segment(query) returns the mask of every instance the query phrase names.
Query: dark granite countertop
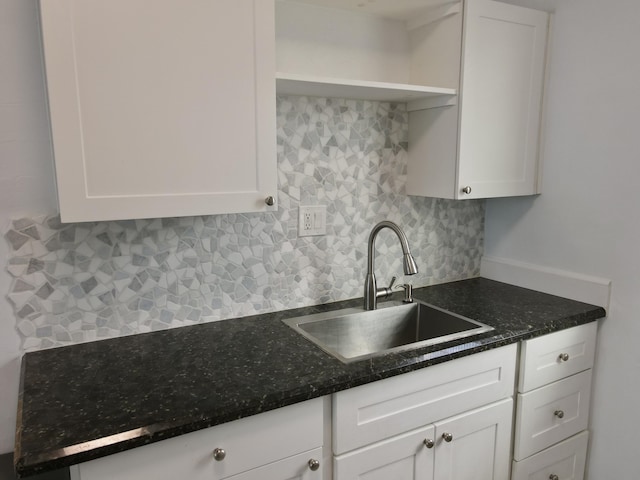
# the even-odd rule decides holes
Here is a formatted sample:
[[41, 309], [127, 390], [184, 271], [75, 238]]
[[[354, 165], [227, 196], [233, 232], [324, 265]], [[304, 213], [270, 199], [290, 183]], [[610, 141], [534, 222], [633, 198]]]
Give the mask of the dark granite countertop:
[[500, 346], [589, 322], [605, 316], [603, 308], [484, 279], [478, 278], [418, 289], [413, 292], [416, 298], [495, 327], [492, 332], [450, 343], [344, 364], [326, 353], [281, 322], [283, 318], [360, 305], [362, 299], [259, 315], [28, 353], [23, 356], [16, 437], [15, 465], [17, 473], [22, 477], [79, 463], [153, 442], [273, 409]]

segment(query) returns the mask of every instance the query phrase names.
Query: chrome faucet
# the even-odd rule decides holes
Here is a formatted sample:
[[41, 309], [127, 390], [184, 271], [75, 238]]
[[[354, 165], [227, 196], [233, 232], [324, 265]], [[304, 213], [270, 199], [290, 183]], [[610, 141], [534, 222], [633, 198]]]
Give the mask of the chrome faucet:
[[402, 229], [396, 224], [390, 221], [382, 221], [375, 225], [370, 234], [368, 242], [368, 254], [367, 271], [364, 288], [364, 310], [375, 310], [377, 306], [377, 299], [380, 297], [388, 297], [392, 292], [392, 288], [395, 277], [393, 278], [389, 287], [377, 287], [376, 279], [374, 271], [375, 256], [374, 245], [377, 234], [384, 228], [389, 228], [395, 232], [400, 241], [403, 253], [403, 265], [405, 275], [412, 275], [418, 273], [418, 268], [416, 262], [411, 254], [406, 236]]

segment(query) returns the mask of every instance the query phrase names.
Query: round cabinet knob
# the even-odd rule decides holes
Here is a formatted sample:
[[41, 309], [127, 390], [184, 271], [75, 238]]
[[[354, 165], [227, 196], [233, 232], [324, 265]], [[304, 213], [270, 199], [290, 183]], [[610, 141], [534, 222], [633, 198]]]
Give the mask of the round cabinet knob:
[[266, 205], [271, 206], [273, 206], [275, 202], [275, 200], [273, 196], [267, 196], [265, 199], [265, 201]]
[[549, 480], [559, 480], [559, 479], [558, 475], [552, 474], [549, 476]]
[[446, 432], [442, 434], [442, 438], [447, 442], [451, 442], [453, 439], [453, 435], [450, 433], [446, 433]]
[[226, 452], [224, 449], [220, 448], [215, 448], [213, 451], [213, 456], [216, 461], [222, 461], [226, 456]]
[[565, 362], [569, 360], [569, 354], [565, 353], [561, 353], [558, 358], [559, 358], [560, 361]]
[[424, 442], [423, 442], [426, 448], [430, 449], [434, 447], [434, 441], [431, 439], [425, 439]]
[[466, 194], [470, 194], [472, 191], [471, 187], [469, 186], [464, 186], [466, 187], [462, 188], [462, 193]]
[[318, 460], [314, 459], [310, 459], [308, 462], [309, 469], [313, 471], [317, 471], [319, 469], [320, 463]]
[[564, 416], [564, 412], [561, 410], [556, 410], [554, 413], [554, 414], [557, 418], [562, 419]]

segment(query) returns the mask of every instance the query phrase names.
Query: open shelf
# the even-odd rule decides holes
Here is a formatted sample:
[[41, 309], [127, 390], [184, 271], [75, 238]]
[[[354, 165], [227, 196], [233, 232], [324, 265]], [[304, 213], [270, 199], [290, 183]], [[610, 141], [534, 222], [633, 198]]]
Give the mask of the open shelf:
[[277, 73], [276, 78], [277, 94], [296, 95], [378, 101], [399, 102], [435, 101], [440, 104], [445, 103], [449, 104], [454, 101], [457, 94], [456, 89], [371, 81], [365, 81], [324, 77], [299, 74]]

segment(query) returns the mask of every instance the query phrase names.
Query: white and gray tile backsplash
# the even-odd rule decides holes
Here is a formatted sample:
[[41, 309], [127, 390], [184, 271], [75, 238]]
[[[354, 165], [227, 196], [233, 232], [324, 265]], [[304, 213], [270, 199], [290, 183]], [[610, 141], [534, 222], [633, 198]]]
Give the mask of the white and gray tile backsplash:
[[[453, 201], [406, 196], [405, 191], [408, 114], [403, 104], [301, 97], [279, 97], [278, 102], [278, 151], [279, 205], [278, 212], [70, 224], [61, 224], [57, 216], [15, 219], [4, 234], [11, 252], [7, 268], [13, 279], [8, 297], [14, 308], [16, 325], [25, 351], [180, 326], [362, 296], [369, 230], [379, 221], [389, 219], [399, 224], [405, 231], [421, 272], [406, 279], [418, 287], [477, 276], [483, 245], [484, 201]], [[398, 238], [389, 230], [382, 230], [377, 241], [376, 271], [380, 284], [386, 284], [392, 276], [403, 274]], [[297, 237], [298, 205], [327, 205], [327, 235], [314, 237]]]

